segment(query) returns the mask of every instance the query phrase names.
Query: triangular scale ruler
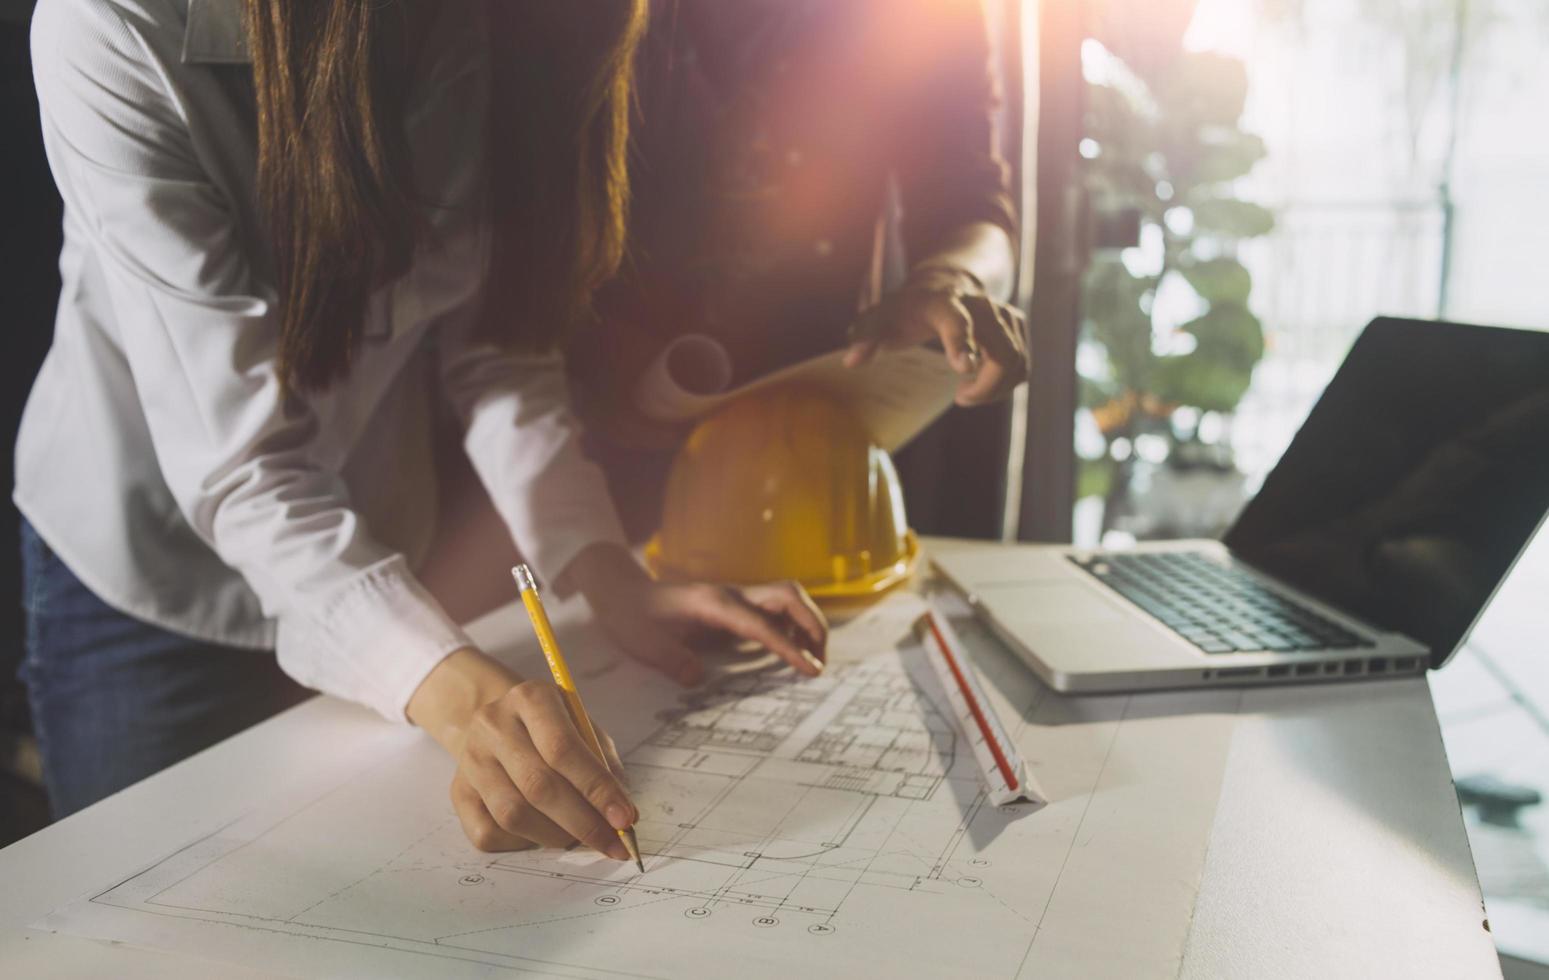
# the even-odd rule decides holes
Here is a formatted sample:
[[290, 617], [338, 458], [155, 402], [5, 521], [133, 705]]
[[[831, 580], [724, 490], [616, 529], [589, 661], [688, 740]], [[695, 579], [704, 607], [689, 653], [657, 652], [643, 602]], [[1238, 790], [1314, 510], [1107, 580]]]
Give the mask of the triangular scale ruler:
[[1020, 801], [1047, 803], [1047, 797], [1028, 775], [1026, 765], [995, 713], [961, 641], [944, 615], [932, 607], [916, 622], [915, 629], [921, 640], [929, 660], [947, 692], [955, 721], [971, 747], [990, 800], [995, 806]]

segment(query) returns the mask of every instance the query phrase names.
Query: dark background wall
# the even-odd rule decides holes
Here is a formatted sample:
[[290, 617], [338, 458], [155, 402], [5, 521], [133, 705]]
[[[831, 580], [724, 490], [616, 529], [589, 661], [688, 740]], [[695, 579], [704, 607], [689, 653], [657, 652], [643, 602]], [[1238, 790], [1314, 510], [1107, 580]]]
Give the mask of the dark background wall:
[[32, 1], [0, 0], [0, 345], [0, 476], [4, 502], [0, 507], [0, 753], [8, 764], [0, 767], [0, 844], [35, 828], [45, 819], [41, 793], [9, 770], [22, 732], [28, 728], [23, 692], [13, 678], [23, 645], [16, 513], [11, 503], [14, 440], [23, 404], [51, 338], [53, 317], [59, 289], [57, 264], [60, 248], [60, 204], [43, 154], [27, 39]]

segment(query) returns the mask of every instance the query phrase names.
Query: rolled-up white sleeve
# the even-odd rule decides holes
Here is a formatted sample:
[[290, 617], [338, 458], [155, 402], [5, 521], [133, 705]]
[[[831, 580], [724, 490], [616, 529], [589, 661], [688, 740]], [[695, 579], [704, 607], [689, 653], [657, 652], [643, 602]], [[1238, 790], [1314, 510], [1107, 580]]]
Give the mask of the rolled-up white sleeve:
[[444, 389], [464, 426], [466, 452], [522, 555], [539, 574], [551, 583], [560, 581], [572, 559], [595, 542], [625, 546], [626, 539], [601, 470], [582, 454], [579, 424], [571, 410], [563, 361], [560, 355], [518, 355], [468, 338], [469, 322], [442, 332], [440, 348], [441, 376]]
[[269, 290], [256, 285], [228, 203], [203, 171], [181, 107], [141, 39], [103, 0], [62, 0], [40, 6], [33, 32], [38, 91], [50, 161], [72, 222], [98, 255], [114, 309], [111, 325], [132, 375], [159, 467], [186, 520], [226, 563], [240, 572], [277, 623], [277, 654], [282, 669], [309, 687], [368, 705], [390, 719], [402, 720], [409, 696], [438, 661], [469, 640], [414, 577], [404, 557], [371, 538], [341, 477], [319, 459], [319, 419], [306, 401], [284, 394], [276, 370], [277, 317]]

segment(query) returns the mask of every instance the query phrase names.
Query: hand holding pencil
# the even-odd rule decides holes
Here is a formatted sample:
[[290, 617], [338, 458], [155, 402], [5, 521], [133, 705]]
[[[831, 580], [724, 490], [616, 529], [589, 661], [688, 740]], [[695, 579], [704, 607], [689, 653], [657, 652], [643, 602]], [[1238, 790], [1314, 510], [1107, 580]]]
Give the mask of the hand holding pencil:
[[421, 726], [458, 760], [449, 795], [467, 838], [480, 850], [495, 852], [539, 846], [563, 848], [579, 842], [617, 860], [626, 861], [635, 856], [624, 835], [638, 818], [638, 812], [614, 773], [623, 771], [611, 739], [588, 724], [583, 732], [562, 688], [546, 680], [523, 680], [499, 662], [472, 648], [463, 648], [447, 656], [411, 698], [408, 714], [414, 723]]
[[[606, 769], [610, 769], [606, 753], [581, 699], [572, 675], [560, 649], [540, 598], [535, 578], [526, 564], [513, 567], [512, 572], [555, 683], [564, 696], [572, 721], [597, 761]], [[609, 820], [627, 852], [643, 874], [644, 868], [631, 818], [627, 826], [620, 826], [613, 813], [608, 813]]]
[[[459, 761], [451, 786], [452, 804], [468, 838], [483, 851], [506, 851], [539, 846], [566, 847], [577, 841], [622, 862], [637, 857], [632, 827], [640, 816], [616, 776], [623, 768], [610, 739], [592, 725], [555, 641], [536, 588], [525, 588], [523, 598], [556, 682], [522, 679], [498, 661], [471, 647], [454, 651], [433, 668], [411, 697], [405, 713]], [[604, 630], [627, 653], [689, 684], [699, 680], [702, 668], [685, 643], [695, 629], [758, 642], [808, 677], [821, 673], [828, 626], [808, 595], [792, 582], [740, 588], [654, 582], [620, 547], [594, 545], [573, 560], [566, 575], [596, 613]], [[517, 578], [521, 585], [532, 584], [530, 572]]]

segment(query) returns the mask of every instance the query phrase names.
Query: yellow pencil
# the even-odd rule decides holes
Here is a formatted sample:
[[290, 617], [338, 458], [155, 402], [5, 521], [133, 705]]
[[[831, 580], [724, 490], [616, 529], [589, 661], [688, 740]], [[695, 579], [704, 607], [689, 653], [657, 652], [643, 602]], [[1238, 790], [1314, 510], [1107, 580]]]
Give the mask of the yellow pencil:
[[[593, 752], [606, 768], [611, 769], [595, 729], [583, 704], [567, 664], [559, 647], [540, 597], [535, 578], [527, 564], [519, 564], [512, 569], [512, 573], [540, 644], [555, 683], [563, 693], [575, 724]], [[644, 869], [634, 828], [630, 828], [615, 831], [642, 874]]]

